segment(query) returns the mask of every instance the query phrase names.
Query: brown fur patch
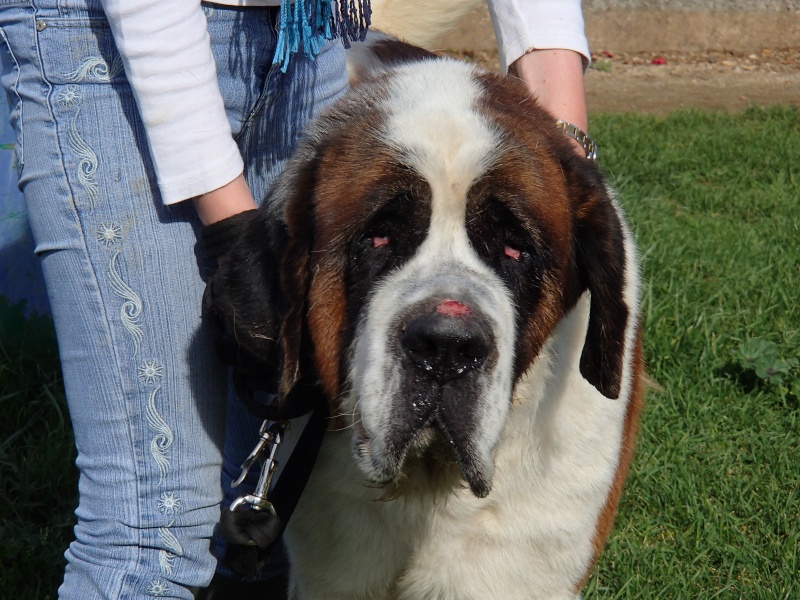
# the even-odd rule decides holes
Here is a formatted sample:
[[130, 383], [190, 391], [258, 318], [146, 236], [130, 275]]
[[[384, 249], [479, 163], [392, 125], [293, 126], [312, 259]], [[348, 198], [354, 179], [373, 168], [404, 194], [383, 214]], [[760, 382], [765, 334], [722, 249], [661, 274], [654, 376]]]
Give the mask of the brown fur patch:
[[[531, 312], [536, 317], [521, 325], [514, 373], [519, 376], [532, 364], [555, 325], [578, 299], [578, 286], [571, 268], [574, 257], [572, 253], [575, 215], [565, 176], [562, 157], [571, 158], [572, 149], [554, 125], [554, 118], [537, 104], [526, 87], [517, 80], [484, 73], [478, 79], [486, 93], [478, 109], [502, 132], [497, 161], [480, 185], [493, 186], [520, 200], [511, 204], [516, 214], [535, 235], [537, 244], [547, 251], [549, 270], [542, 274], [541, 297]], [[570, 298], [565, 303], [565, 291]]]
[[378, 200], [372, 196], [375, 189], [383, 188], [397, 170], [395, 157], [387, 150], [381, 151], [384, 146], [379, 140], [381, 117], [378, 111], [368, 111], [342, 122], [343, 126], [330, 136], [330, 140], [319, 159], [319, 172], [326, 174], [316, 184], [304, 223], [297, 223], [297, 227], [308, 226], [309, 212], [313, 217], [313, 241], [309, 251], [308, 269], [310, 276], [307, 313], [307, 326], [313, 343], [315, 367], [329, 398], [336, 399], [342, 392], [342, 378], [346, 349], [343, 345], [346, 328], [347, 302], [343, 275], [346, 266], [348, 245], [378, 207]]
[[388, 39], [379, 41], [373, 45], [371, 49], [374, 55], [384, 64], [389, 66], [429, 59], [437, 59], [438, 57], [434, 54], [417, 46], [393, 39]]
[[[554, 273], [553, 280], [562, 294], [563, 308], [537, 318], [538, 323], [551, 322], [554, 315], [558, 319], [570, 309], [584, 290], [589, 289], [592, 294], [589, 328], [580, 367], [582, 375], [608, 398], [617, 398], [619, 391], [624, 332], [628, 314], [622, 298], [625, 262], [622, 230], [617, 213], [610, 200], [602, 173], [594, 163], [578, 156], [566, 136], [555, 127], [555, 118], [537, 105], [527, 89], [519, 80], [485, 74], [477, 78], [488, 94], [480, 109], [504, 132], [500, 153], [504, 158], [519, 152], [529, 157], [528, 164], [517, 168], [514, 176], [522, 182], [522, 192], [528, 191], [535, 222], [551, 236], [544, 241], [562, 271]], [[537, 353], [541, 346], [531, 345]], [[536, 337], [528, 333], [532, 341]]]

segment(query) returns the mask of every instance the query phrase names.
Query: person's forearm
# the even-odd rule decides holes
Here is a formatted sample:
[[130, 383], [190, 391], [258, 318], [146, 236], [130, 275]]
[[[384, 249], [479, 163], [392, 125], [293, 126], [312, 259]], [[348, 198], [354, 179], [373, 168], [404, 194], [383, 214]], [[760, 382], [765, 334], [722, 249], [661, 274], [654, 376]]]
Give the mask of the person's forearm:
[[571, 123], [584, 131], [588, 131], [588, 123], [583, 76], [583, 59], [581, 55], [571, 50], [551, 49], [542, 49], [526, 53], [513, 63], [512, 69], [525, 83], [541, 104], [557, 118]]
[[101, 0], [123, 64], [127, 80], [136, 99], [139, 114], [146, 133], [162, 201], [167, 205], [183, 201], [222, 186], [243, 170], [243, 161], [232, 135], [217, 77], [216, 65], [211, 47], [207, 21], [199, 1], [171, 0]]
[[257, 208], [252, 195], [242, 174], [233, 181], [218, 189], [194, 198], [194, 204], [203, 225], [208, 225], [247, 210]]

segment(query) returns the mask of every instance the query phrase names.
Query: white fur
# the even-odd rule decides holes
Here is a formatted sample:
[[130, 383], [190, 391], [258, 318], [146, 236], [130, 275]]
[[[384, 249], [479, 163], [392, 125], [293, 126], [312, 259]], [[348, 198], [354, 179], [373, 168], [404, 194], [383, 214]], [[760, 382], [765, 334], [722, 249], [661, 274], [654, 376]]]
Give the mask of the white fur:
[[375, 54], [372, 49], [375, 44], [385, 41], [394, 39], [377, 31], [370, 31], [364, 42], [354, 42], [348, 50], [346, 56], [346, 63], [350, 84], [354, 85], [366, 77], [379, 71], [384, 68], [384, 64]]
[[433, 190], [440, 202], [460, 202], [472, 182], [490, 166], [485, 162], [492, 157], [499, 141], [498, 136], [473, 108], [481, 92], [475, 81], [476, 69], [467, 63], [453, 60], [441, 59], [414, 63], [398, 68], [391, 78], [385, 107], [389, 117], [383, 140], [386, 144], [408, 158], [430, 185], [441, 187]]

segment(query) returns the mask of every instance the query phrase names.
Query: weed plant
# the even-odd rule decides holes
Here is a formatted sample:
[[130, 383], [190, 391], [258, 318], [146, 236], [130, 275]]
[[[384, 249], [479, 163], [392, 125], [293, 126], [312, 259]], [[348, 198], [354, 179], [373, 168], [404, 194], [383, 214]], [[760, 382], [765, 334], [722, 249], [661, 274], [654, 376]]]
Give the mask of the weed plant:
[[[613, 533], [585, 590], [584, 599], [800, 599], [800, 439], [797, 361], [800, 351], [800, 111], [793, 107], [729, 114], [679, 112], [665, 118], [642, 116], [597, 116], [592, 119], [592, 135], [600, 144], [600, 158], [635, 229], [643, 262], [644, 333], [648, 372], [658, 386], [649, 392], [636, 455]], [[76, 495], [74, 453], [52, 341], [36, 321], [11, 336], [4, 328], [0, 356], [0, 486], [0, 598], [25, 599], [53, 598], [64, 565], [61, 555], [68, 544]]]

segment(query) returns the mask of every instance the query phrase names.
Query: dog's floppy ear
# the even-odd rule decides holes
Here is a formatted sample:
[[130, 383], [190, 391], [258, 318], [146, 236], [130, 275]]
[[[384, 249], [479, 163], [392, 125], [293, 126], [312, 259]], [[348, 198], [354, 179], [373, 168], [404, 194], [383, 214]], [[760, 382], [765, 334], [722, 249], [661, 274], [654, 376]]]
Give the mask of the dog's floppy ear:
[[285, 236], [279, 224], [271, 222], [264, 210], [252, 211], [253, 215], [230, 247], [218, 253], [218, 267], [207, 284], [203, 300], [203, 316], [212, 333], [217, 352], [222, 362], [234, 366], [238, 383], [255, 390], [276, 391], [280, 361], [278, 340], [280, 327], [278, 274], [279, 258], [276, 252]]
[[[223, 362], [234, 366], [237, 382], [253, 390], [262, 390], [278, 394], [279, 402], [284, 401], [301, 376], [302, 348], [304, 340], [304, 317], [307, 293], [310, 282], [308, 268], [313, 227], [310, 205], [313, 196], [315, 159], [301, 156], [291, 162], [279, 179], [270, 195], [229, 250], [220, 256], [217, 270], [209, 281], [204, 297], [204, 318], [211, 328], [218, 354]], [[290, 228], [287, 223], [303, 224]]]
[[618, 398], [621, 390], [626, 334], [629, 319], [634, 318], [625, 298], [626, 287], [633, 282], [625, 281], [635, 267], [627, 263], [635, 258], [626, 254], [625, 232], [619, 211], [612, 198], [608, 187], [599, 169], [594, 163], [575, 157], [570, 157], [570, 168], [565, 169], [575, 212], [575, 237], [574, 252], [581, 289], [588, 289], [591, 296], [589, 321], [579, 368], [583, 376], [605, 396], [613, 399]]
[[286, 399], [305, 371], [310, 371], [310, 358], [302, 351], [308, 341], [308, 333], [305, 326], [305, 317], [311, 280], [310, 264], [313, 242], [314, 220], [313, 201], [316, 184], [317, 154], [309, 150], [305, 156], [302, 151], [283, 173], [277, 185], [276, 193], [280, 196], [279, 201], [284, 207], [283, 213], [286, 235], [280, 265], [280, 284], [283, 295], [283, 317], [280, 333], [280, 346], [282, 357], [282, 365], [278, 390], [280, 400]]

